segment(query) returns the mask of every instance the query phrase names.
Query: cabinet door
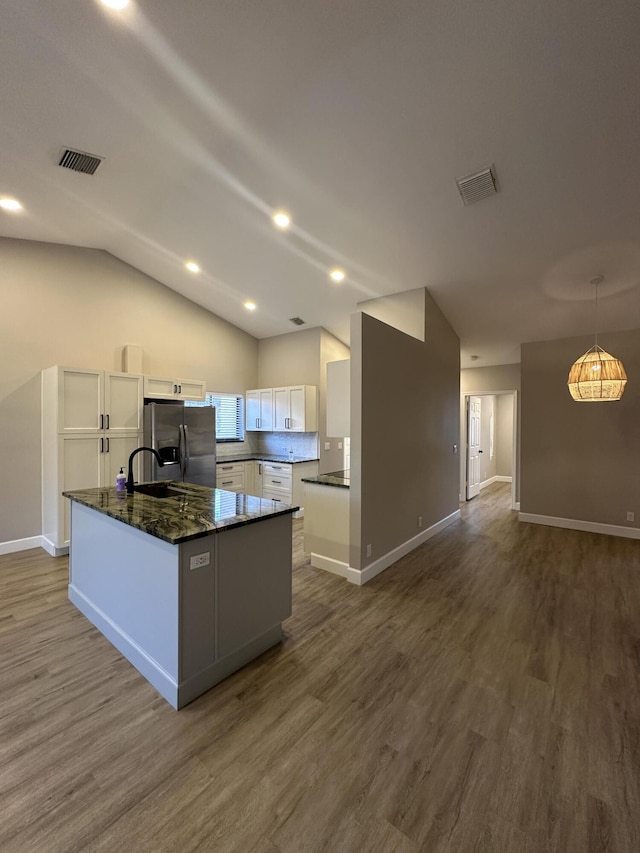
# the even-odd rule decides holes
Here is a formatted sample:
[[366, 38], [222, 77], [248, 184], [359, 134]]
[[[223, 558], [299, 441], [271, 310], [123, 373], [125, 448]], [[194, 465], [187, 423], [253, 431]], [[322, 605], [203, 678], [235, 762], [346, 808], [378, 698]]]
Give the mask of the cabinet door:
[[[128, 460], [131, 453], [143, 444], [143, 433], [132, 433], [128, 435], [118, 434], [108, 434], [104, 444], [102, 480], [100, 484], [108, 487], [115, 486], [117, 475], [121, 467], [128, 473]], [[142, 482], [142, 454], [138, 454], [134, 459], [133, 468], [135, 482]]]
[[251, 390], [246, 392], [245, 397], [245, 425], [247, 431], [259, 431], [260, 405], [259, 390]]
[[290, 387], [289, 392], [290, 410], [288, 426], [289, 430], [301, 432], [307, 431], [306, 422], [306, 386]]
[[260, 431], [269, 431], [273, 430], [273, 389], [259, 389], [260, 413]]
[[101, 451], [104, 446], [104, 438], [92, 435], [60, 435], [58, 446], [60, 464], [60, 480], [58, 490], [58, 498], [60, 502], [58, 541], [59, 546], [68, 544], [69, 538], [70, 510], [70, 501], [60, 495], [62, 491], [84, 489], [98, 487], [102, 481], [103, 455]]
[[103, 424], [103, 372], [101, 371], [60, 367], [58, 377], [58, 433], [80, 433], [99, 432]]
[[291, 412], [290, 401], [290, 390], [287, 386], [282, 388], [274, 388], [273, 393], [274, 431], [284, 431], [289, 429], [289, 425]]
[[109, 434], [137, 431], [143, 430], [142, 416], [143, 406], [143, 377], [139, 375], [123, 373], [105, 373], [105, 429], [109, 430]]
[[183, 400], [200, 401], [204, 401], [206, 396], [206, 382], [199, 380], [178, 379], [175, 380], [178, 389], [177, 398]]
[[257, 460], [254, 464], [254, 477], [253, 490], [251, 494], [258, 497], [262, 497], [263, 491], [263, 463]]
[[177, 394], [177, 383], [175, 379], [170, 379], [158, 377], [144, 376], [144, 397], [156, 399], [175, 399]]

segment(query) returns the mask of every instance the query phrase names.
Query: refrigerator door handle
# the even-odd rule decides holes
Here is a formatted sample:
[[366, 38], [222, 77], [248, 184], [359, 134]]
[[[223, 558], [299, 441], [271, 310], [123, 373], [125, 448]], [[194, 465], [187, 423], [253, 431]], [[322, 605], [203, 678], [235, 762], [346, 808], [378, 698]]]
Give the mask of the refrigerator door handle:
[[178, 430], [178, 458], [180, 474], [180, 478], [184, 480], [184, 465], [185, 447], [184, 436], [183, 432], [184, 428], [183, 425], [179, 425]]
[[183, 427], [184, 433], [184, 476], [188, 475], [190, 457], [189, 434], [189, 429], [186, 423]]

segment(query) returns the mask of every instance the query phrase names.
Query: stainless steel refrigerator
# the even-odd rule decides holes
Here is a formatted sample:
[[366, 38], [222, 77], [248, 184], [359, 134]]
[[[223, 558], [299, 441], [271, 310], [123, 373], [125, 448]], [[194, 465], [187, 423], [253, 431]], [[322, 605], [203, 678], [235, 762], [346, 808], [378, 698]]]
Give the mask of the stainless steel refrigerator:
[[152, 454], [144, 454], [144, 481], [169, 480], [178, 480], [210, 487], [216, 487], [216, 452], [215, 407], [186, 407], [180, 401], [146, 401], [144, 408], [144, 444], [157, 450], [164, 461], [164, 466], [160, 468]]

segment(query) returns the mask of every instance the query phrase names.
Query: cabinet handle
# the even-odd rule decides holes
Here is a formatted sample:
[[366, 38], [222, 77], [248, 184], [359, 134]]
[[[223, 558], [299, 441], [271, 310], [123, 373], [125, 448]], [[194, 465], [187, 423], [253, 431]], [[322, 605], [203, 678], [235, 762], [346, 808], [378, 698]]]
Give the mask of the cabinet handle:
[[110, 440], [108, 436], [106, 439], [106, 453], [109, 453], [110, 451]]
[[176, 394], [177, 394], [177, 384], [174, 384], [173, 387], [173, 393]]
[[104, 415], [102, 414], [100, 414], [100, 427], [98, 428], [103, 429], [104, 427]]
[[110, 416], [108, 413], [106, 416], [106, 429], [109, 430], [110, 428]]
[[272, 483], [277, 484], [281, 484], [281, 481], [273, 479], [272, 478]]
[[103, 453], [104, 451], [104, 438], [101, 437], [100, 440], [100, 453]]
[[256, 418], [256, 428], [260, 429], [260, 418]]
[[280, 466], [275, 465], [273, 466], [274, 470], [282, 470], [282, 467]]
[[181, 385], [178, 385], [178, 393], [181, 394], [182, 394], [182, 389]]
[[258, 468], [259, 469], [258, 472], [261, 477], [262, 474], [262, 465], [263, 464], [259, 463]]
[[227, 481], [223, 481], [222, 485], [226, 485], [234, 483], [233, 482], [233, 480], [229, 480]]
[[222, 468], [222, 470], [232, 470], [232, 466], [221, 466]]

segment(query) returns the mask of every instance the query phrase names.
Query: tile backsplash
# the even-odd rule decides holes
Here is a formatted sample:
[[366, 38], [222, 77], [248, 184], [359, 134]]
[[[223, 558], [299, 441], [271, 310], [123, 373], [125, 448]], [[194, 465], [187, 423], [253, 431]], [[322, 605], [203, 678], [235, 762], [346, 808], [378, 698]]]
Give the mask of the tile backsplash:
[[241, 442], [225, 442], [217, 443], [216, 448], [217, 458], [222, 460], [226, 456], [231, 456], [242, 454], [265, 453], [283, 455], [288, 455], [289, 448], [293, 450], [293, 455], [297, 457], [319, 458], [319, 444], [318, 433], [269, 433], [245, 432], [245, 440]]
[[289, 449], [293, 449], [293, 456], [300, 457], [319, 458], [319, 440], [317, 432], [310, 433], [274, 432], [272, 433], [257, 433], [258, 439], [258, 452], [288, 455]]

